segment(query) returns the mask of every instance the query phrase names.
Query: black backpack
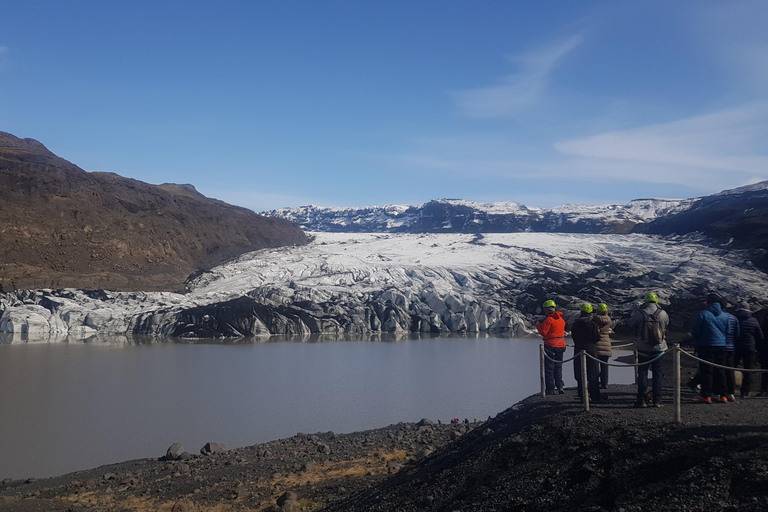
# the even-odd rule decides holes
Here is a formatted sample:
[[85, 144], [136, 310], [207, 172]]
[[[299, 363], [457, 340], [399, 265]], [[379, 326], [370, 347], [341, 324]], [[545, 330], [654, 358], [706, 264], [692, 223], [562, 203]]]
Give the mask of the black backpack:
[[664, 339], [664, 330], [658, 318], [663, 310], [658, 308], [653, 314], [649, 314], [643, 310], [641, 310], [644, 320], [639, 329], [640, 339], [652, 345], [659, 345]]

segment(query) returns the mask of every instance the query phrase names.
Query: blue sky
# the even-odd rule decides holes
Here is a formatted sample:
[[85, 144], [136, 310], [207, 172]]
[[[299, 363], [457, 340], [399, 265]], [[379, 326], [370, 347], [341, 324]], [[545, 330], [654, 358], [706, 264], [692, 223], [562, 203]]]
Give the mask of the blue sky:
[[597, 204], [649, 197], [696, 197], [768, 178], [768, 1], [593, 2], [583, 1], [226, 1], [0, 1], [0, 130], [42, 141], [50, 150], [89, 171], [108, 171], [152, 183], [192, 183], [204, 194], [257, 210], [298, 205], [359, 206], [381, 204], [418, 204], [438, 198], [517, 202], [544, 207], [573, 202]]

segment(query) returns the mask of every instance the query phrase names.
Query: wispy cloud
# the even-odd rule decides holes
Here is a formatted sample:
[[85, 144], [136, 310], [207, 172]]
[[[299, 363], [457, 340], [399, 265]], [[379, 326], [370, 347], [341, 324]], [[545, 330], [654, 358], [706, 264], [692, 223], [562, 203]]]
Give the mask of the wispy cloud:
[[468, 117], [481, 118], [512, 117], [521, 108], [532, 104], [539, 100], [549, 81], [550, 75], [566, 56], [582, 43], [583, 37], [579, 35], [519, 57], [512, 57], [511, 61], [519, 66], [519, 72], [503, 79], [500, 85], [485, 87], [453, 93], [454, 101], [462, 113]]
[[588, 173], [608, 173], [616, 178], [647, 182], [672, 183], [694, 186], [698, 183], [733, 185], [768, 177], [768, 148], [764, 145], [768, 137], [768, 102], [760, 102], [733, 109], [720, 111], [696, 117], [629, 130], [609, 132], [589, 137], [556, 143], [554, 147], [561, 154], [577, 158], [580, 171]]
[[767, 101], [666, 123], [644, 126], [631, 130], [611, 131], [588, 137], [568, 140], [550, 144], [549, 148], [515, 144], [513, 136], [468, 136], [414, 141], [411, 152], [391, 158], [399, 165], [428, 172], [450, 173], [459, 176], [483, 176], [489, 179], [516, 180], [556, 180], [565, 188], [578, 182], [599, 182], [602, 186], [640, 184], [647, 190], [649, 184], [658, 184], [658, 192], [650, 192], [661, 197], [669, 195], [668, 190], [689, 190], [693, 195], [710, 193], [768, 179], [768, 105]]

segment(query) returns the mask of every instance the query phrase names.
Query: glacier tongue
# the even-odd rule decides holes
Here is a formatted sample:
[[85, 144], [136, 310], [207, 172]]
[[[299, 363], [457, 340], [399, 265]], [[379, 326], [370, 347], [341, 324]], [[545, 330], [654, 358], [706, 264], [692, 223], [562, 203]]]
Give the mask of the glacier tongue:
[[327, 334], [485, 332], [521, 335], [533, 332], [534, 317], [543, 298], [554, 297], [561, 306], [576, 310], [581, 302], [607, 302], [619, 321], [634, 307], [635, 301], [649, 291], [656, 291], [672, 313], [674, 329], [685, 330], [697, 298], [713, 289], [756, 310], [767, 305], [768, 276], [744, 261], [738, 252], [708, 248], [690, 240], [634, 235], [601, 235], [544, 233], [460, 234], [316, 233], [310, 245], [257, 251], [200, 274], [189, 282], [189, 294], [162, 293], [86, 292], [79, 290], [43, 290], [4, 295], [0, 331], [12, 334], [11, 340], [46, 337], [56, 340], [64, 333], [82, 338], [103, 333], [113, 335], [129, 333], [192, 338], [238, 337], [242, 336]]

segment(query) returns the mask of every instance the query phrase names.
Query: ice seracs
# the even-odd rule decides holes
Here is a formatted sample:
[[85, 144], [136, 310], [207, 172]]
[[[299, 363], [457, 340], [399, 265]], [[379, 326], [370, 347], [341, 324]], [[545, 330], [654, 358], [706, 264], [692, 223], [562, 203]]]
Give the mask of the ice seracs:
[[[708, 248], [691, 240], [640, 235], [616, 235], [531, 233], [461, 234], [313, 233], [314, 241], [305, 246], [261, 250], [202, 273], [189, 282], [190, 293], [93, 293], [76, 290], [27, 292], [5, 295], [0, 330], [18, 335], [52, 336], [67, 333], [82, 337], [100, 333], [132, 333], [189, 338], [237, 337], [242, 336], [330, 334], [485, 332], [519, 335], [531, 333], [542, 298], [556, 296], [563, 306], [589, 301], [609, 303], [619, 321], [648, 290], [656, 291], [671, 308], [695, 307], [695, 298], [714, 288], [727, 296], [747, 301], [755, 310], [768, 305], [765, 292], [768, 287], [768, 276], [748, 263], [739, 252]], [[677, 315], [672, 311], [674, 327], [684, 331], [687, 318], [682, 311]]]

